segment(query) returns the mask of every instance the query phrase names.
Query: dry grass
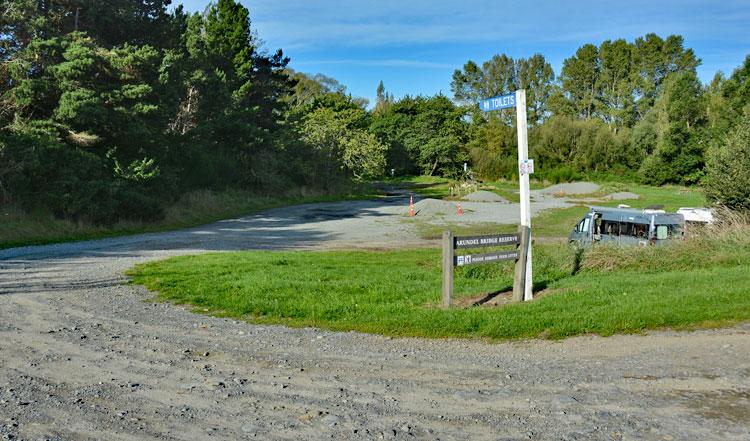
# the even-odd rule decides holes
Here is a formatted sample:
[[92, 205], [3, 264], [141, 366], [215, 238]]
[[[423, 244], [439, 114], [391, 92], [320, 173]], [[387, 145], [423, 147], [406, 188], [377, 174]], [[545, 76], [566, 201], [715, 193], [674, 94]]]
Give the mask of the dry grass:
[[240, 216], [275, 207], [301, 203], [374, 197], [376, 189], [366, 186], [344, 188], [334, 194], [312, 189], [301, 188], [271, 197], [258, 195], [248, 191], [236, 190], [227, 190], [221, 191], [203, 190], [193, 191], [182, 195], [178, 201], [164, 208], [164, 218], [157, 222], [122, 221], [109, 225], [96, 225], [82, 221], [74, 221], [56, 218], [49, 212], [42, 210], [27, 212], [15, 207], [5, 206], [0, 209], [0, 249], [20, 246], [99, 238], [148, 232], [161, 231], [195, 226], [233, 217]]

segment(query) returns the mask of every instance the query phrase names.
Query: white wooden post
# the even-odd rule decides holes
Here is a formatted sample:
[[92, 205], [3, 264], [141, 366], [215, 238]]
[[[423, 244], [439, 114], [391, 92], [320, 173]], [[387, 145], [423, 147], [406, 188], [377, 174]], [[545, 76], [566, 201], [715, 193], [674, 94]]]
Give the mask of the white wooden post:
[[[525, 90], [516, 90], [516, 97], [517, 123], [518, 149], [518, 158], [520, 189], [520, 219], [521, 225], [531, 229], [530, 193], [529, 173], [520, 174], [520, 166], [521, 162], [528, 159], [528, 137], [527, 130], [526, 97]], [[523, 298], [526, 301], [532, 300], [532, 258], [531, 235], [530, 233], [526, 244], [527, 248], [526, 253], [525, 290]]]

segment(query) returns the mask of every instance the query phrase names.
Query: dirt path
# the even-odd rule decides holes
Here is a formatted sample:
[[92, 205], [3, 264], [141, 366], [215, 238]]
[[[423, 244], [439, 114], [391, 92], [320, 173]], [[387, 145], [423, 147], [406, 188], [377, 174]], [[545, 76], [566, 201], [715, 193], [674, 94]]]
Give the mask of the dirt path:
[[139, 288], [122, 285], [122, 271], [136, 263], [183, 253], [256, 248], [299, 248], [412, 245], [419, 243], [409, 226], [400, 221], [404, 199], [322, 204], [286, 208], [188, 230], [97, 241], [0, 251], [0, 439], [100, 440], [162, 439], [170, 440], [239, 439], [546, 439], [750, 440], [750, 326], [746, 324], [731, 329], [688, 333], [658, 332], [644, 336], [582, 337], [557, 342], [537, 341], [499, 344], [454, 340], [391, 339], [369, 335], [256, 325], [197, 315], [182, 308], [149, 302], [150, 294]]

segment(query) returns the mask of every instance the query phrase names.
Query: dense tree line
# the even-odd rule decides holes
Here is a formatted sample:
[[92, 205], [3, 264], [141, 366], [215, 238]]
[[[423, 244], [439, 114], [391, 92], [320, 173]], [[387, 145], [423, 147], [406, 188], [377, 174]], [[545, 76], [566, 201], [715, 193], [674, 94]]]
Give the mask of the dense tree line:
[[382, 174], [385, 147], [368, 131], [369, 119], [365, 102], [346, 95], [344, 87], [324, 76], [311, 77], [287, 69], [288, 59], [280, 50], [269, 54], [260, 47], [251, 27], [249, 11], [235, 0], [218, 0], [201, 13], [186, 14], [180, 6], [170, 9], [170, 0], [9, 0], [0, 4], [0, 202], [31, 210], [42, 206], [60, 217], [104, 223], [124, 218], [158, 219], [164, 204], [193, 189], [245, 188], [261, 193], [303, 187], [331, 190], [343, 182]]
[[[452, 86], [456, 99], [476, 101], [480, 96], [492, 96], [507, 93], [520, 88], [527, 89], [530, 135], [530, 148], [541, 169], [551, 174], [562, 168], [568, 172], [604, 171], [623, 172], [638, 171], [645, 181], [659, 184], [669, 182], [694, 182], [699, 179], [702, 166], [702, 147], [696, 130], [703, 121], [703, 90], [695, 72], [699, 62], [691, 49], [684, 48], [681, 36], [671, 36], [665, 39], [650, 34], [631, 43], [624, 40], [606, 41], [597, 46], [590, 44], [582, 45], [574, 55], [564, 61], [559, 77], [555, 80], [551, 67], [539, 53], [528, 59], [515, 60], [505, 55], [496, 56], [479, 67], [472, 60], [454, 74]], [[492, 138], [484, 135], [488, 131], [498, 131], [493, 116], [485, 117], [475, 114], [473, 119], [478, 126], [477, 132], [491, 144]], [[483, 152], [492, 150], [478, 145], [472, 149], [476, 163], [492, 162], [482, 157]], [[485, 170], [490, 174], [506, 174], [515, 168]], [[512, 115], [508, 113], [499, 117], [507, 125], [512, 125]], [[677, 132], [685, 123], [689, 127], [680, 135], [684, 138], [676, 142]]]
[[517, 60], [501, 53], [480, 64], [470, 60], [452, 76], [453, 99], [443, 96], [394, 98], [380, 82], [372, 111], [364, 99], [353, 97], [334, 78], [292, 71], [282, 51], [266, 52], [253, 32], [249, 11], [235, 0], [218, 0], [201, 13], [189, 14], [167, 0], [9, 0], [0, 4], [0, 202], [31, 210], [42, 207], [60, 217], [103, 223], [125, 218], [158, 219], [165, 204], [192, 190], [240, 188], [266, 194], [300, 187], [332, 192], [353, 181], [374, 178], [393, 168], [399, 174], [435, 174], [460, 178], [466, 161], [483, 178], [513, 177], [517, 171], [515, 123], [513, 109], [484, 115], [475, 103], [480, 99], [526, 88], [530, 130], [530, 149], [541, 178], [564, 180], [592, 174], [625, 176], [652, 184], [703, 183], [713, 201], [750, 206], [746, 180], [736, 179], [738, 187], [730, 193], [722, 183], [726, 172], [750, 175], [747, 141], [750, 112], [750, 58], [727, 78], [720, 73], [706, 86], [695, 75], [700, 61], [679, 36], [660, 37], [650, 34], [630, 42], [623, 40], [583, 45], [565, 61], [558, 76], [541, 53]]
[[[653, 33], [630, 42], [623, 40], [605, 41], [599, 45], [585, 44], [565, 60], [558, 77], [541, 53], [520, 60], [501, 53], [482, 63], [470, 61], [454, 72], [452, 80], [453, 103], [441, 96], [393, 99], [380, 83], [371, 129], [388, 147], [388, 166], [402, 171], [458, 176], [462, 161], [469, 161], [482, 178], [512, 178], [516, 173], [517, 147], [513, 109], [483, 114], [476, 104], [481, 99], [526, 89], [530, 153], [537, 163], [538, 177], [554, 180], [565, 180], [587, 176], [618, 176], [653, 184], [704, 184], [713, 201], [722, 202], [719, 183], [729, 170], [750, 177], [750, 156], [742, 146], [750, 113], [750, 57], [726, 79], [720, 72], [709, 85], [703, 85], [695, 74], [700, 61], [680, 36], [659, 37]], [[744, 193], [750, 207], [750, 189]], [[727, 158], [735, 158], [730, 166]]]

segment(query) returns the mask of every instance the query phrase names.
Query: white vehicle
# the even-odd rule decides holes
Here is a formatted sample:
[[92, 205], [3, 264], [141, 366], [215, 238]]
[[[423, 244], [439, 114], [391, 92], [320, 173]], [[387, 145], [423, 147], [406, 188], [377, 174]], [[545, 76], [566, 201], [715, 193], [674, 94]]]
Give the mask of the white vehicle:
[[710, 224], [714, 222], [714, 217], [713, 210], [706, 208], [702, 208], [682, 207], [677, 210], [677, 213], [682, 214], [686, 222], [690, 224]]

